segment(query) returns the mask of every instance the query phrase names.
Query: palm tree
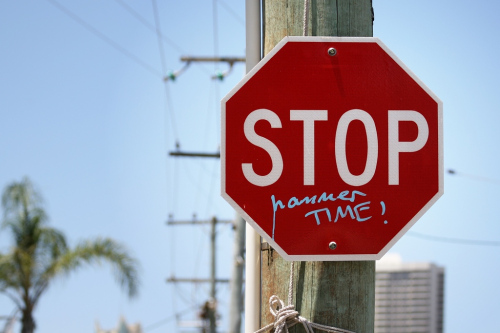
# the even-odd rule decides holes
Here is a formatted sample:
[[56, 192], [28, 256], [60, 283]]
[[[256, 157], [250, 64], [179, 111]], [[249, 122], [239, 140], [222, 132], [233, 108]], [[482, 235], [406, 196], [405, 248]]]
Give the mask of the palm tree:
[[68, 247], [65, 237], [61, 231], [47, 226], [47, 216], [42, 206], [41, 197], [27, 177], [20, 182], [14, 182], [5, 188], [2, 198], [2, 204], [4, 215], [2, 227], [9, 230], [13, 238], [13, 244], [7, 253], [0, 253], [0, 293], [6, 294], [16, 305], [22, 314], [22, 333], [32, 333], [35, 329], [35, 322], [33, 316], [33, 312], [40, 298], [55, 278], [62, 275], [67, 275], [83, 265], [94, 264], [99, 264], [103, 261], [109, 262], [113, 267], [118, 281], [131, 298], [137, 294], [138, 284], [137, 261], [129, 256], [123, 246], [111, 239], [101, 238], [82, 242], [72, 249]]

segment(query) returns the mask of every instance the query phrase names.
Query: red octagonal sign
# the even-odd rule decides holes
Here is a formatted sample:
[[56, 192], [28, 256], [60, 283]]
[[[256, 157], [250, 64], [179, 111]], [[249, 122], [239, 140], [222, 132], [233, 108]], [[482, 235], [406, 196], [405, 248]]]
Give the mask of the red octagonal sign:
[[378, 260], [430, 207], [443, 193], [442, 118], [442, 103], [378, 38], [286, 37], [222, 100], [222, 196], [287, 260]]

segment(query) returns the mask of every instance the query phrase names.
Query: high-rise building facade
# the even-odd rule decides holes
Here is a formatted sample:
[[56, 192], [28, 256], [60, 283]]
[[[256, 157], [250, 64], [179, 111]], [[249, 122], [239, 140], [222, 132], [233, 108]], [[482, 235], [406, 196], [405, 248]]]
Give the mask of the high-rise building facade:
[[389, 256], [391, 258], [377, 262], [376, 271], [375, 304], [375, 333], [443, 333], [444, 293], [444, 268], [431, 263], [403, 263], [399, 257]]

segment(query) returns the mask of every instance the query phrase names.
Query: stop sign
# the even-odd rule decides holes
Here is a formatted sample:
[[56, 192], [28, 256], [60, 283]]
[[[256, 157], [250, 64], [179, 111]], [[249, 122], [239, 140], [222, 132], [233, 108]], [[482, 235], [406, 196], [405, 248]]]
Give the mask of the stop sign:
[[286, 37], [222, 100], [221, 112], [222, 122], [221, 154], [222, 172], [222, 195], [286, 260], [379, 260], [389, 249], [430, 207], [443, 193], [442, 118], [442, 103], [378, 38]]

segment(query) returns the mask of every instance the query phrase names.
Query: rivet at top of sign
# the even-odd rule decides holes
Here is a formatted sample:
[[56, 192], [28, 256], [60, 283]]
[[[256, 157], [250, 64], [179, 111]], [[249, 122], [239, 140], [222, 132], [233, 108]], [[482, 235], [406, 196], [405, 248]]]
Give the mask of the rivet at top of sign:
[[336, 243], [332, 241], [332, 242], [329, 243], [329, 248], [332, 250], [336, 249], [337, 245]]
[[334, 48], [332, 47], [328, 49], [328, 54], [331, 56], [335, 56], [337, 54], [337, 50]]

